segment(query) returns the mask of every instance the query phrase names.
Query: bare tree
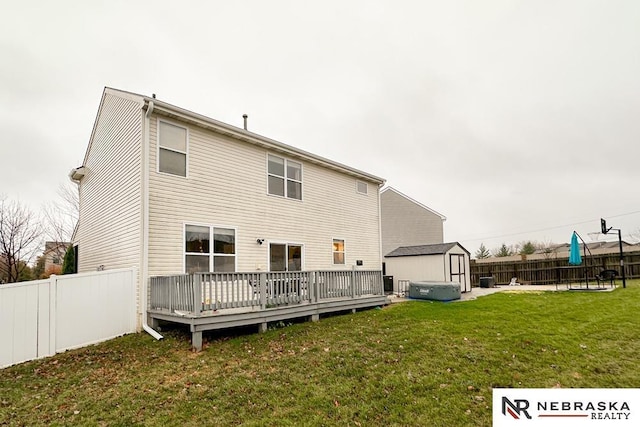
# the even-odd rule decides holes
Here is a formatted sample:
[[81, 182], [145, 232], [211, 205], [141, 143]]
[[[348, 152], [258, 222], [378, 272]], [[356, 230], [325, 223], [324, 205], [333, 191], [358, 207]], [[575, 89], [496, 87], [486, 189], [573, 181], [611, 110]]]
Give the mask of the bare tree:
[[[69, 181], [60, 185], [57, 192], [58, 199], [46, 205], [43, 210], [47, 239], [53, 242], [60, 243], [65, 243], [70, 242], [79, 217], [79, 197], [76, 185]], [[59, 245], [57, 254], [60, 258], [64, 257], [67, 247], [64, 245]]]
[[555, 244], [550, 241], [544, 241], [537, 244], [537, 250], [541, 252], [543, 255], [545, 259], [549, 259], [554, 258], [554, 255], [557, 256], [556, 250], [558, 245]]
[[0, 283], [5, 282], [12, 283], [18, 281], [22, 273], [28, 268], [28, 264], [33, 260], [41, 245], [42, 226], [34, 214], [19, 202], [9, 201], [2, 195], [0, 201]]

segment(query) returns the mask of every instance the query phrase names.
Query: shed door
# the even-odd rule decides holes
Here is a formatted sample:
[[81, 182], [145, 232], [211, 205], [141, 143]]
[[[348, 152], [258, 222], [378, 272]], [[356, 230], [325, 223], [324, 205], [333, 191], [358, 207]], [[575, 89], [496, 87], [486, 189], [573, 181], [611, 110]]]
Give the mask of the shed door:
[[466, 281], [465, 260], [465, 256], [462, 254], [450, 254], [450, 280], [453, 282], [459, 282], [461, 285], [461, 289], [463, 292], [466, 291]]

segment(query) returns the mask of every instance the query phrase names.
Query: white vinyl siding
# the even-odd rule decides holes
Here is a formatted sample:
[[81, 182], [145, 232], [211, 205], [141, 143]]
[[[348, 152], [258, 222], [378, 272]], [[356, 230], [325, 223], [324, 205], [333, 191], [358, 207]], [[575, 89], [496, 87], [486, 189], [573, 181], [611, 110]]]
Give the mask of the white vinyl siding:
[[140, 256], [142, 228], [141, 198], [141, 159], [142, 117], [141, 102], [127, 97], [117, 96], [106, 89], [101, 105], [85, 160], [86, 175], [82, 178], [80, 188], [80, 218], [74, 242], [79, 248], [78, 272], [94, 271], [100, 268], [108, 269], [123, 268], [140, 265]]
[[[236, 229], [236, 267], [239, 272], [270, 269], [269, 244], [273, 242], [294, 242], [304, 246], [304, 269], [350, 268], [357, 258], [363, 260], [363, 269], [381, 269], [378, 197], [354, 197], [354, 177], [325, 167], [289, 156], [282, 155], [300, 164], [304, 174], [304, 203], [283, 203], [282, 198], [270, 196], [265, 189], [269, 187], [265, 163], [269, 153], [263, 148], [193, 125], [184, 124], [189, 130], [189, 174], [186, 180], [177, 180], [165, 174], [151, 173], [149, 185], [149, 275], [158, 275], [180, 273], [184, 272], [184, 235], [183, 224], [233, 224]], [[328, 244], [334, 236], [339, 236], [349, 242], [349, 254], [344, 265], [334, 266], [328, 253]], [[150, 164], [156, 163], [157, 120], [151, 119], [151, 131]], [[264, 244], [258, 244], [256, 239], [265, 239]], [[376, 183], [370, 181], [369, 185], [377, 187]]]

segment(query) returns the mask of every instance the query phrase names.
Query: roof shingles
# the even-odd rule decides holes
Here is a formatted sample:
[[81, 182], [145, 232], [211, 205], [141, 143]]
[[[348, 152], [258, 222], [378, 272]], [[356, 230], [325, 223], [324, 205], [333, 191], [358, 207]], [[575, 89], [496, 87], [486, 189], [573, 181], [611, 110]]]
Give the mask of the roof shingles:
[[445, 243], [425, 245], [409, 246], [399, 247], [386, 255], [384, 257], [418, 256], [425, 255], [433, 255], [444, 254], [448, 251], [455, 246], [460, 244], [457, 242], [453, 242], [449, 243]]

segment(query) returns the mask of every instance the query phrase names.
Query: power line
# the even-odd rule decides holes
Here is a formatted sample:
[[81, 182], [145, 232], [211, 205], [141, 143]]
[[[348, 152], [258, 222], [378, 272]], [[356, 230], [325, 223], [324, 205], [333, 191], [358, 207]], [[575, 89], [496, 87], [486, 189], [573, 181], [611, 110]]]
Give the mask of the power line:
[[[511, 233], [504, 234], [493, 236], [474, 239], [461, 239], [467, 242], [475, 242], [479, 241], [496, 239], [515, 236], [525, 234], [534, 233], [569, 227], [591, 223], [595, 221], [598, 222], [600, 218], [573, 223], [549, 227], [533, 230]], [[610, 215], [605, 218], [616, 218], [640, 213], [640, 210], [636, 211], [615, 215]]]

